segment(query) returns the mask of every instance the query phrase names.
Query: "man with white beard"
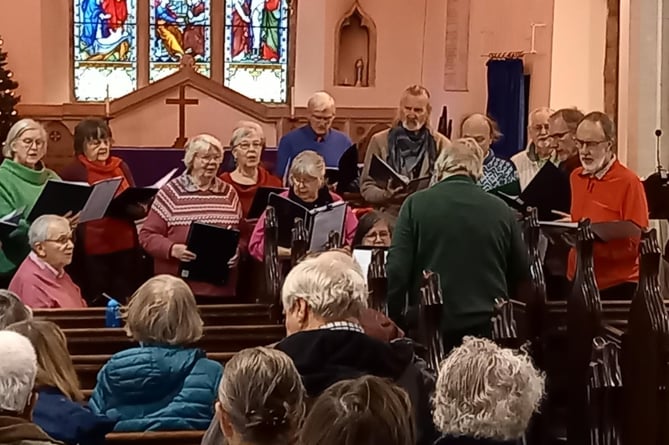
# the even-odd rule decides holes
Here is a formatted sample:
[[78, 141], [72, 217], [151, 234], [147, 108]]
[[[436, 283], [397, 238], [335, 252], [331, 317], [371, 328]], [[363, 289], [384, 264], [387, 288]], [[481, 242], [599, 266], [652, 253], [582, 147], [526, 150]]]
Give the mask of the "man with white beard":
[[366, 152], [360, 187], [363, 198], [374, 207], [396, 216], [401, 205], [408, 195], [402, 187], [395, 187], [390, 184], [381, 188], [369, 173], [371, 162], [374, 154], [387, 163], [397, 172], [410, 180], [432, 175], [435, 161], [442, 149], [451, 143], [446, 137], [431, 130], [429, 123], [431, 110], [430, 93], [424, 86], [413, 85], [404, 90], [400, 99], [399, 114], [392, 128], [379, 132], [372, 136]]
[[[621, 164], [616, 157], [615, 125], [607, 115], [601, 112], [591, 112], [583, 118], [576, 129], [575, 140], [582, 167], [575, 169], [571, 174], [570, 179], [572, 200], [571, 204], [570, 219], [575, 222], [588, 218], [594, 223], [609, 221], [632, 221], [642, 228], [648, 227], [649, 222], [647, 202], [643, 186], [637, 174]], [[639, 279], [638, 251], [639, 237], [634, 237], [602, 243], [595, 243], [593, 252], [595, 275], [602, 300], [617, 300], [632, 299]], [[569, 255], [568, 270], [568, 279], [573, 280], [575, 272], [575, 252], [573, 248]]]

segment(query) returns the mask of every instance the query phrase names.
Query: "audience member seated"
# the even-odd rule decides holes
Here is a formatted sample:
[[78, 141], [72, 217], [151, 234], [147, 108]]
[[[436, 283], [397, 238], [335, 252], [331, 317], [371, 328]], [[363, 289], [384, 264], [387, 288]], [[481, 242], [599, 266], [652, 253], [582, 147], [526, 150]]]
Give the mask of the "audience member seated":
[[390, 379], [406, 389], [412, 401], [416, 418], [419, 444], [430, 444], [434, 437], [434, 431], [429, 412], [429, 400], [433, 378], [422, 366], [421, 361], [414, 356], [414, 344], [409, 339], [401, 339], [386, 343], [366, 335], [360, 324], [354, 322], [367, 305], [367, 287], [360, 270], [353, 267], [351, 259], [343, 257], [341, 252], [333, 251], [306, 259], [294, 267], [285, 280], [282, 291], [282, 301], [286, 316], [287, 337], [277, 344], [276, 348], [288, 354], [296, 365], [309, 396], [314, 397], [321, 393], [335, 382], [365, 375], [373, 375]]
[[414, 445], [416, 441], [415, 421], [412, 410], [411, 400], [403, 389], [383, 379], [373, 376], [364, 376], [356, 379], [341, 381], [333, 385], [320, 395], [311, 408], [299, 435], [299, 445], [351, 445], [372, 444], [395, 445]]
[[294, 443], [305, 412], [305, 404], [306, 394], [298, 372], [290, 357], [279, 351], [262, 347], [241, 350], [226, 365], [225, 372], [220, 384], [216, 406], [216, 417], [202, 441], [202, 445], [219, 445], [223, 443], [223, 435], [228, 445], [290, 445]]
[[[135, 220], [146, 217], [146, 209], [138, 204], [132, 204], [123, 208], [115, 208], [112, 202], [112, 211], [114, 215], [79, 225], [77, 233], [77, 244], [73, 264], [73, 275], [83, 290], [83, 294], [89, 302], [103, 305], [107, 302], [102, 293], [110, 295], [120, 301], [125, 301], [141, 283], [138, 272], [140, 255]], [[123, 178], [116, 192], [117, 196], [130, 187], [136, 186], [131, 171], [123, 160], [110, 154], [112, 142], [112, 133], [105, 120], [94, 118], [83, 120], [76, 125], [74, 133], [74, 144], [75, 160], [60, 172], [63, 180], [92, 183], [113, 178]]]
[[514, 212], [499, 198], [487, 193], [476, 184], [482, 173], [483, 152], [474, 139], [458, 139], [441, 153], [436, 163], [436, 178], [439, 182], [427, 190], [409, 197], [403, 206], [396, 225], [387, 259], [388, 293], [388, 305], [390, 317], [397, 322], [405, 317], [406, 294], [410, 307], [418, 304], [418, 289], [423, 272], [428, 270], [439, 274], [443, 298], [442, 334], [446, 351], [459, 345], [465, 335], [490, 337], [492, 333], [491, 319], [497, 298], [514, 297], [520, 286], [529, 279], [529, 264], [528, 253]]
[[322, 90], [313, 94], [307, 101], [308, 124], [290, 131], [281, 137], [277, 149], [277, 162], [274, 173], [277, 177], [285, 178], [292, 161], [304, 150], [313, 150], [323, 157], [327, 167], [338, 167], [339, 159], [353, 143], [347, 134], [331, 128], [334, 121], [336, 110], [334, 98]]
[[0, 331], [0, 388], [3, 388], [0, 392], [0, 444], [7, 445], [62, 445], [62, 443], [50, 437], [40, 428], [32, 422], [32, 414], [34, 405], [37, 400], [37, 395], [33, 392], [37, 373], [37, 361], [35, 352], [28, 339], [17, 333], [9, 331]]
[[[297, 155], [291, 164], [289, 182], [292, 187], [280, 196], [286, 196], [293, 201], [309, 209], [313, 209], [325, 206], [336, 201], [342, 201], [341, 197], [328, 189], [325, 179], [325, 164], [322, 157], [314, 151], [306, 150]], [[249, 252], [256, 260], [263, 261], [264, 253], [264, 242], [265, 214], [263, 213], [255, 227], [249, 243]], [[346, 212], [343, 240], [346, 245], [351, 245], [358, 224], [357, 219], [349, 207]], [[280, 257], [290, 257], [290, 249], [279, 246], [278, 251]]]
[[501, 133], [496, 122], [486, 115], [478, 113], [474, 113], [462, 120], [460, 131], [461, 138], [473, 138], [483, 151], [484, 160], [483, 161], [482, 174], [478, 182], [485, 191], [494, 191], [498, 190], [514, 196], [520, 194], [520, 185], [518, 173], [514, 164], [507, 160], [497, 157], [491, 147], [491, 145], [502, 137]]
[[54, 215], [44, 215], [37, 218], [30, 227], [28, 235], [29, 241], [32, 251], [20, 266], [9, 285], [9, 290], [17, 294], [24, 304], [33, 308], [82, 308], [87, 306], [81, 295], [80, 289], [73, 281], [64, 268], [71, 263], [74, 248], [72, 228], [69, 219]]
[[[241, 206], [235, 189], [229, 184], [216, 177], [223, 158], [223, 148], [219, 140], [209, 135], [198, 135], [187, 142], [184, 157], [186, 171], [180, 176], [167, 183], [157, 194], [148, 215], [139, 233], [139, 240], [145, 251], [153, 257], [155, 274], [166, 274], [177, 275], [180, 263], [195, 260], [195, 254], [187, 249], [186, 243], [191, 223], [195, 221], [234, 229], [238, 229], [242, 213]], [[231, 273], [227, 284], [223, 286], [194, 281], [187, 281], [196, 296], [235, 296], [237, 256], [230, 261]]]
[[170, 275], [160, 275], [150, 279], [140, 287], [132, 297], [124, 314], [126, 321], [125, 330], [140, 346], [114, 354], [98, 374], [97, 383], [90, 400], [90, 405], [93, 412], [118, 420], [114, 431], [195, 430], [206, 430], [213, 417], [216, 393], [223, 371], [222, 366], [217, 362], [207, 359], [204, 351], [191, 346], [203, 336], [203, 322], [199, 314], [193, 293], [184, 281]]
[[370, 211], [359, 218], [358, 224], [352, 244], [353, 247], [363, 246], [364, 247], [389, 247], [391, 242], [393, 227], [391, 220], [388, 216], [378, 211]]
[[0, 289], [0, 330], [4, 329], [11, 324], [31, 319], [32, 317], [32, 312], [29, 307], [25, 306], [20, 300], [18, 296], [12, 292], [4, 289]]
[[403, 187], [388, 183], [387, 187], [379, 187], [376, 181], [369, 173], [374, 154], [385, 162], [398, 173], [409, 179], [415, 179], [432, 175], [435, 161], [442, 149], [450, 143], [446, 137], [430, 129], [429, 122], [432, 108], [430, 102], [430, 93], [424, 86], [414, 85], [404, 90], [400, 98], [399, 117], [392, 128], [379, 132], [372, 137], [366, 151], [360, 189], [362, 197], [369, 203], [394, 215], [398, 214], [401, 204], [408, 195]]
[[49, 321], [39, 320], [30, 320], [11, 325], [8, 329], [24, 336], [29, 339], [35, 350], [37, 357], [38, 368], [36, 382], [37, 400], [33, 413], [33, 421], [51, 437], [68, 445], [84, 444], [89, 445], [104, 444], [106, 434], [113, 430], [115, 421], [92, 413], [84, 403], [85, 398], [80, 388], [78, 378], [68, 351], [66, 337], [57, 325]]
[[[47, 151], [47, 134], [43, 127], [32, 119], [23, 119], [12, 125], [2, 148], [2, 152], [4, 159], [0, 165], [0, 218], [16, 210], [23, 209], [25, 219], [41, 193], [44, 186], [49, 179], [58, 179], [58, 174], [45, 167], [42, 161]], [[17, 268], [30, 251], [27, 239], [29, 223], [23, 218], [18, 229], [7, 239], [3, 241], [3, 245], [0, 251], [0, 287], [6, 287]]]
[[489, 340], [466, 337], [462, 346], [453, 350], [449, 356], [442, 362], [432, 403], [434, 422], [443, 436], [435, 445], [519, 445], [532, 416], [537, 409], [544, 394], [544, 376], [533, 366], [529, 357], [509, 349], [504, 349]]
[[262, 152], [265, 146], [265, 139], [262, 127], [255, 122], [241, 121], [233, 131], [230, 142], [233, 157], [235, 161], [235, 169], [231, 172], [225, 172], [220, 178], [234, 187], [241, 203], [243, 216], [246, 219], [256, 193], [259, 187], [281, 187], [283, 182], [261, 166]]

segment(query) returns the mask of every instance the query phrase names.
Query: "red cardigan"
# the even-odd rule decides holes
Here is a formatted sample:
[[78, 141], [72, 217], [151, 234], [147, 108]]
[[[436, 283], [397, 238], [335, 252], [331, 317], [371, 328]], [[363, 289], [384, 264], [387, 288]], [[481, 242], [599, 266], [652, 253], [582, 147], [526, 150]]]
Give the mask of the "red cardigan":
[[242, 206], [243, 217], [246, 218], [252, 204], [255, 195], [259, 187], [282, 187], [282, 183], [280, 179], [272, 175], [265, 169], [259, 166], [258, 169], [258, 179], [256, 184], [252, 185], [243, 185], [236, 182], [232, 179], [230, 172], [226, 172], [221, 175], [220, 179], [227, 183], [231, 184], [236, 191]]

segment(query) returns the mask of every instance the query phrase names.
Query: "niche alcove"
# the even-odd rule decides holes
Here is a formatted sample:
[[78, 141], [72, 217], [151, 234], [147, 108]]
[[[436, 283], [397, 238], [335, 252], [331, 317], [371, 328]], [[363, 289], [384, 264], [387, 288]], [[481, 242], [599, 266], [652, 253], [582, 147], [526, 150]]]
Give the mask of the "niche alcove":
[[351, 8], [339, 21], [336, 28], [335, 43], [334, 82], [336, 86], [365, 87], [373, 86], [375, 81], [376, 63], [376, 45], [377, 37], [376, 26], [371, 18], [356, 1]]

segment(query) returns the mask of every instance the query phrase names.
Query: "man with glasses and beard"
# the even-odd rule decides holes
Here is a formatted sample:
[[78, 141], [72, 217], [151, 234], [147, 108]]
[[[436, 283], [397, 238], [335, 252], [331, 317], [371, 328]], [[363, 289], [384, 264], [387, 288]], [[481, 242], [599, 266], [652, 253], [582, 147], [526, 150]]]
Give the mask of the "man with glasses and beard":
[[379, 187], [375, 179], [370, 176], [370, 167], [374, 154], [387, 163], [398, 173], [410, 180], [432, 175], [435, 161], [442, 148], [451, 143], [446, 137], [430, 129], [429, 123], [431, 108], [429, 91], [423, 86], [413, 85], [404, 90], [400, 98], [399, 115], [392, 128], [380, 132], [372, 136], [365, 157], [360, 190], [363, 198], [375, 207], [384, 210], [388, 213], [396, 216], [403, 201], [408, 195], [402, 186], [398, 187], [390, 184], [386, 188]]
[[548, 142], [549, 146], [556, 154], [559, 167], [565, 174], [569, 175], [572, 171], [581, 166], [578, 151], [575, 140], [577, 127], [585, 115], [579, 110], [575, 108], [565, 108], [557, 111], [550, 116], [548, 123], [549, 128], [548, 133]]
[[[575, 141], [581, 165], [572, 172], [570, 178], [572, 200], [571, 204], [570, 219], [577, 222], [588, 217], [593, 223], [609, 221], [618, 221], [629, 220], [643, 228], [649, 225], [648, 209], [644, 188], [637, 174], [621, 164], [616, 158], [616, 132], [614, 122], [603, 112], [592, 112], [583, 117], [576, 130]], [[631, 299], [635, 292], [639, 277], [638, 251], [639, 237], [611, 241], [607, 243], [595, 243], [593, 254], [596, 280], [603, 300], [616, 300]], [[569, 255], [568, 268], [568, 279], [574, 280], [576, 255], [573, 248]]]

